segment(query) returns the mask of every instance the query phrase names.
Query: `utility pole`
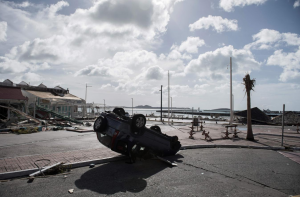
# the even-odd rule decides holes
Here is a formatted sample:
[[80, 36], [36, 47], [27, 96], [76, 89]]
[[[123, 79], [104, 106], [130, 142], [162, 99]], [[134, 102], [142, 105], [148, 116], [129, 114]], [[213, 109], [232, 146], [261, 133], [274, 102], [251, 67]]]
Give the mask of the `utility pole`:
[[161, 93], [161, 112], [160, 110], [161, 113], [160, 118], [162, 123], [162, 89], [163, 85], [161, 85], [161, 91], [160, 89]]
[[133, 115], [133, 98], [131, 98], [132, 100], [132, 117]]
[[173, 114], [172, 109], [172, 96], [171, 98], [171, 119]]
[[232, 106], [233, 108], [232, 104], [233, 106], [232, 99], [232, 57], [230, 57], [230, 120], [229, 124], [231, 125], [233, 121], [233, 113]]
[[104, 100], [104, 113], [105, 111], [105, 98]]
[[88, 86], [86, 83], [86, 87], [85, 98], [85, 116], [87, 113], [87, 89], [88, 87], [92, 87], [93, 86]]
[[169, 119], [170, 119], [169, 115], [170, 111], [169, 113], [170, 109], [170, 84], [169, 73], [169, 69], [168, 71], [168, 125], [169, 123]]

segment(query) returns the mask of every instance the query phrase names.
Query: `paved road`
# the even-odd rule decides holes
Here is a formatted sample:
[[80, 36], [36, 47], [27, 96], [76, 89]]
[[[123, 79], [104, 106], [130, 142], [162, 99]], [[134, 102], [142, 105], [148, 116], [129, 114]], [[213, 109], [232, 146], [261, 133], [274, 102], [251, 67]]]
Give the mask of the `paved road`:
[[[58, 131], [50, 131], [27, 134], [18, 135], [14, 134], [1, 134], [0, 141], [0, 158], [15, 157], [20, 156], [40, 154], [45, 154], [57, 152], [61, 152], [77, 150], [83, 150], [104, 148], [104, 146], [98, 141], [95, 132], [80, 133], [62, 130]], [[165, 125], [160, 125], [165, 133], [171, 132], [175, 128]], [[147, 124], [147, 127], [149, 127], [153, 124]]]
[[48, 178], [39, 178], [30, 183], [23, 179], [10, 181], [1, 183], [0, 188], [0, 196], [4, 197], [9, 196], [70, 196], [68, 189], [74, 189], [73, 196], [103, 196], [107, 195], [122, 196], [240, 196], [279, 196], [300, 195], [300, 165], [293, 161], [274, 151], [267, 150], [237, 149], [196, 149], [181, 151], [178, 155], [168, 158], [177, 161], [178, 167], [169, 168], [165, 163], [157, 160], [139, 161], [134, 164], [128, 164], [123, 161], [114, 162], [101, 165], [91, 168], [85, 167], [72, 170], [66, 179], [61, 175]]
[[12, 157], [28, 155], [41, 154], [46, 154], [48, 153], [59, 152], [77, 150], [97, 148], [103, 148], [104, 146], [98, 141], [94, 132], [85, 133], [81, 133], [66, 131], [49, 131], [45, 132], [42, 132], [30, 134], [24, 134], [20, 135], [12, 134], [2, 134], [0, 140], [0, 158]]

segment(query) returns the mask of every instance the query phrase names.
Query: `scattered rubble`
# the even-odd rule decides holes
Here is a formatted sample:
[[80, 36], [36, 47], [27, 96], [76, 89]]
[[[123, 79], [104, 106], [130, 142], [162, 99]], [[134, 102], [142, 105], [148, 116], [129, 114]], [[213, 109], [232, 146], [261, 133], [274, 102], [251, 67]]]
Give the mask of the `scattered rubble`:
[[[76, 123], [74, 123], [71, 121], [62, 120], [58, 120], [51, 118], [47, 120], [43, 120], [41, 119], [35, 118], [13, 107], [0, 105], [0, 109], [4, 109], [11, 110], [11, 113], [14, 113], [14, 116], [10, 116], [9, 118], [2, 116], [0, 117], [0, 134], [8, 133], [23, 134], [27, 134], [34, 133], [42, 131], [53, 131], [64, 130], [80, 132], [90, 132], [94, 130], [86, 127], [91, 127], [93, 125], [89, 122], [83, 123], [85, 122], [80, 122], [80, 124]], [[77, 127], [75, 127], [79, 125], [84, 125], [87, 126], [83, 128]], [[1, 117], [3, 118], [2, 120]]]
[[[300, 123], [300, 119], [299, 115], [295, 114], [297, 113], [291, 112], [288, 112], [284, 113], [284, 124], [287, 125], [298, 125], [296, 124]], [[273, 120], [272, 119], [273, 123], [280, 125], [282, 124], [282, 115], [278, 115], [280, 116], [276, 116]]]

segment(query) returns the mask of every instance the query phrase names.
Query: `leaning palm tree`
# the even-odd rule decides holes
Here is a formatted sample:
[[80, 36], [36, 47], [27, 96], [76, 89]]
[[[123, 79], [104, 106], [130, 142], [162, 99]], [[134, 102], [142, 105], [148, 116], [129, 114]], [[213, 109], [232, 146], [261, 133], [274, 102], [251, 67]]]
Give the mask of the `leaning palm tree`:
[[243, 83], [245, 86], [245, 90], [247, 94], [247, 135], [246, 139], [249, 140], [254, 141], [253, 131], [252, 130], [251, 113], [251, 109], [250, 92], [251, 90], [255, 90], [253, 88], [255, 84], [255, 79], [250, 80], [250, 75], [248, 74], [247, 73], [243, 79], [244, 83]]

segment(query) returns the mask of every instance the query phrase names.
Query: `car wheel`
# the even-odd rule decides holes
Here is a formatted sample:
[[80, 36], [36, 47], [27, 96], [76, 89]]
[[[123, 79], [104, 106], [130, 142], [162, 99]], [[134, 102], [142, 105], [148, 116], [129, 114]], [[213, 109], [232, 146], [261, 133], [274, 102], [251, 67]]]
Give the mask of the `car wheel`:
[[125, 110], [122, 108], [115, 108], [113, 111], [114, 113], [120, 116], [125, 116]]
[[141, 114], [136, 114], [138, 115], [134, 115], [132, 119], [131, 126], [133, 132], [135, 133], [139, 130], [145, 127], [146, 121], [146, 120], [145, 116]]
[[105, 117], [101, 116], [99, 116], [94, 123], [93, 127], [95, 132], [103, 132], [105, 129], [107, 125], [107, 121]]
[[162, 133], [160, 127], [158, 126], [151, 126], [150, 129], [154, 131], [156, 131], [156, 132], [161, 134]]
[[172, 136], [171, 138], [171, 142], [177, 142], [178, 141], [178, 137], [176, 136]]
[[180, 142], [178, 141], [176, 141], [176, 142], [172, 144], [172, 149], [177, 150], [179, 150], [181, 146]]

